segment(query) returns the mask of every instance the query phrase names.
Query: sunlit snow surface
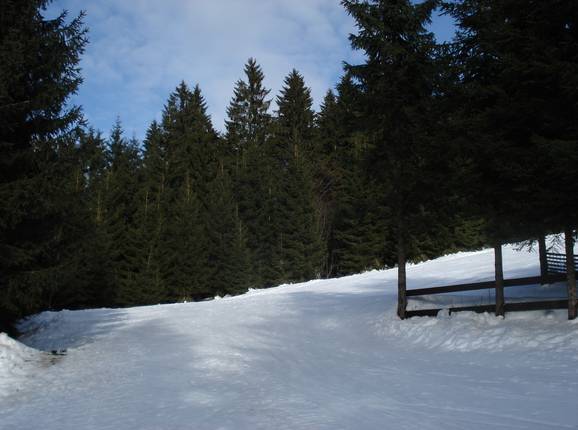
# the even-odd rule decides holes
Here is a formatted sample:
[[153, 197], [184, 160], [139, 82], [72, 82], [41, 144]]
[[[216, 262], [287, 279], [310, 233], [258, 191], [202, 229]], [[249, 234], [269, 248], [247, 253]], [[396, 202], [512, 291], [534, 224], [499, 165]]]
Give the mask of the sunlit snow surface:
[[[578, 322], [567, 322], [565, 311], [510, 313], [505, 319], [469, 313], [401, 321], [396, 318], [396, 271], [375, 271], [340, 279], [316, 281], [251, 292], [242, 296], [206, 302], [112, 310], [108, 309], [40, 314], [21, 326], [30, 333], [20, 340], [32, 347], [47, 350], [67, 348], [68, 354], [53, 363], [26, 361], [16, 351], [38, 355], [3, 336], [0, 340], [0, 429], [115, 429], [201, 430], [206, 429], [570, 429], [578, 429]], [[457, 254], [408, 268], [409, 288], [492, 279], [493, 251]], [[537, 254], [504, 248], [505, 277], [538, 275]], [[493, 299], [486, 291], [411, 300], [409, 308], [486, 302]], [[506, 289], [507, 301], [522, 297], [564, 297], [565, 285]]]

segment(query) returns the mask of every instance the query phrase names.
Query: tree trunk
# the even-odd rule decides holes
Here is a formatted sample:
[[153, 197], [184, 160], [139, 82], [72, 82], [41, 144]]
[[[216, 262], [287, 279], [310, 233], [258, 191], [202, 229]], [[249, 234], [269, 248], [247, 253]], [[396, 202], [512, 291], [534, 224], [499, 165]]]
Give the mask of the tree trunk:
[[539, 257], [540, 265], [541, 285], [548, 284], [548, 271], [547, 252], [545, 235], [541, 234], [538, 238], [538, 243]]
[[400, 319], [405, 319], [406, 307], [407, 307], [406, 286], [406, 256], [402, 222], [398, 221], [398, 242], [397, 246], [398, 268], [398, 308], [397, 313]]
[[496, 316], [504, 316], [505, 312], [504, 307], [504, 295], [503, 270], [502, 251], [502, 247], [501, 243], [497, 243], [494, 247], [495, 261], [495, 288], [496, 308], [495, 312]]
[[567, 280], [568, 302], [568, 319], [572, 320], [576, 318], [577, 314], [576, 277], [573, 250], [574, 246], [573, 231], [571, 227], [565, 227], [565, 244], [566, 264]]

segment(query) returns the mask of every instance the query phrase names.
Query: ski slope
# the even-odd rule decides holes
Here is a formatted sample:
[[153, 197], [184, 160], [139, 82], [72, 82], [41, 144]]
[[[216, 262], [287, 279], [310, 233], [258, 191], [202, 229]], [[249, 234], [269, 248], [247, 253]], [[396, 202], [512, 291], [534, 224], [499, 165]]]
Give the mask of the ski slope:
[[[123, 309], [49, 312], [35, 316], [21, 325], [27, 333], [18, 343], [0, 334], [0, 429], [23, 430], [112, 429], [116, 430], [293, 429], [578, 429], [578, 321], [569, 322], [565, 311], [512, 313], [503, 318], [465, 313], [400, 321], [396, 317], [396, 270], [387, 270], [328, 280], [320, 280], [250, 292], [242, 296], [204, 302]], [[487, 250], [448, 256], [408, 268], [409, 288], [492, 279], [493, 253]], [[504, 247], [505, 277], [538, 275], [538, 255]], [[445, 295], [410, 301], [410, 309], [434, 304], [479, 303], [493, 299], [487, 292], [472, 292], [466, 295]], [[506, 300], [521, 297], [565, 297], [565, 285], [506, 289]], [[66, 356], [53, 356], [27, 347], [46, 351], [67, 349]]]

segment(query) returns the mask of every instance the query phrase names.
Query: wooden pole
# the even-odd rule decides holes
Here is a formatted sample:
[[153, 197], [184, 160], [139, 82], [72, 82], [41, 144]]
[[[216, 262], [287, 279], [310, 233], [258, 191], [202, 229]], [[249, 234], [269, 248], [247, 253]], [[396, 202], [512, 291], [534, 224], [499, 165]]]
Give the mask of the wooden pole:
[[577, 315], [577, 305], [576, 282], [576, 277], [573, 252], [574, 250], [574, 246], [573, 231], [571, 227], [565, 227], [565, 247], [566, 261], [568, 305], [568, 319], [571, 320], [575, 319]]
[[504, 316], [505, 312], [504, 299], [504, 285], [502, 253], [502, 248], [501, 243], [498, 242], [494, 247], [495, 263], [495, 291], [496, 305], [495, 312], [496, 316]]
[[406, 289], [406, 259], [405, 246], [401, 221], [398, 225], [398, 242], [397, 246], [398, 266], [398, 305], [397, 314], [400, 319], [405, 319], [406, 315], [407, 302]]
[[541, 284], [543, 285], [549, 283], [548, 278], [548, 271], [547, 252], [545, 235], [541, 234], [538, 238], [538, 244], [539, 256], [540, 266]]

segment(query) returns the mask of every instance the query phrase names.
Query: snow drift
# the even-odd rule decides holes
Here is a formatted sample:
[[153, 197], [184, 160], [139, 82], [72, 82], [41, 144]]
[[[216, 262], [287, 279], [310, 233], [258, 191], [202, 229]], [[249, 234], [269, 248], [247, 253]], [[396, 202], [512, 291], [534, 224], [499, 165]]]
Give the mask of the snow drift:
[[42, 361], [43, 354], [36, 350], [28, 347], [19, 342], [12, 339], [4, 333], [0, 333], [0, 400], [11, 392], [19, 389], [21, 385], [25, 383], [27, 378], [34, 374], [37, 370]]

